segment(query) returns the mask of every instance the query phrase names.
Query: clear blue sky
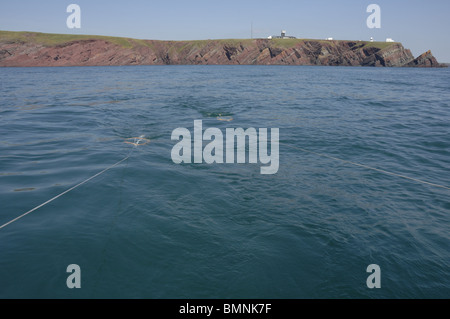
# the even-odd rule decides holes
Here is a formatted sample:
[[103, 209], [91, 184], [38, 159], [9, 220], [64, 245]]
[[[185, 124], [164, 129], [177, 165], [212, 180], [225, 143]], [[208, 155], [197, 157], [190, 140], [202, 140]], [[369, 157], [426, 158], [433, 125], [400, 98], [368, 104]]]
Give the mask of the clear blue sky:
[[[324, 38], [329, 37], [346, 40], [367, 40], [372, 36], [377, 40], [383, 41], [388, 37], [401, 42], [416, 56], [430, 49], [440, 62], [450, 62], [450, 0], [340, 0], [293, 0], [277, 1], [229, 0], [225, 1], [207, 0], [174, 0], [170, 1], [134, 0], [123, 1], [87, 0], [50, 0], [46, 1], [24, 0], [9, 1], [1, 0], [0, 5], [0, 30], [105, 35], [131, 37], [145, 39], [179, 40], [230, 38], [250, 38], [252, 21], [254, 37], [266, 37], [273, 34], [278, 34], [284, 28], [289, 35], [304, 38]], [[65, 8], [72, 3], [80, 5], [82, 11], [81, 22], [81, 29], [67, 29], [66, 22], [68, 15]], [[368, 29], [365, 21], [369, 15], [365, 10], [371, 2], [381, 6], [381, 29]]]

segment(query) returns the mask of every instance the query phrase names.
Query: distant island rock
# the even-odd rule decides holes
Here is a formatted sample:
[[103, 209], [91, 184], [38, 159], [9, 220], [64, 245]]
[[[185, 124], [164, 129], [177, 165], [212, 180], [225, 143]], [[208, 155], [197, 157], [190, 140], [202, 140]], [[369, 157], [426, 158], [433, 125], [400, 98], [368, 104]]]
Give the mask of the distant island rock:
[[348, 66], [397, 67], [443, 67], [429, 50], [415, 59], [409, 49], [405, 49], [400, 42], [383, 42], [299, 39], [234, 39], [212, 40], [176, 41], [144, 40], [114, 37], [81, 35], [51, 34], [32, 32], [22, 32], [0, 31], [0, 66], [8, 67], [55, 66], [158, 65], [303, 65]]

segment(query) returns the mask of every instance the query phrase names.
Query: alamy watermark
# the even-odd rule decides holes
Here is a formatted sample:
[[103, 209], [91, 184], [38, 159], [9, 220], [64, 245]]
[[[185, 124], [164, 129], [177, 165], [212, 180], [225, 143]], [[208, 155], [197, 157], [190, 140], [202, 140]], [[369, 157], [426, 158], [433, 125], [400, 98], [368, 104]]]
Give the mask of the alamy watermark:
[[66, 12], [68, 13], [72, 13], [67, 17], [66, 24], [69, 29], [80, 28], [81, 28], [81, 9], [79, 5], [75, 4], [71, 4], [67, 7]]
[[[171, 155], [172, 161], [177, 164], [184, 163], [192, 163], [199, 164], [204, 162], [208, 164], [217, 163], [246, 163], [248, 158], [248, 163], [254, 164], [258, 163], [258, 157], [260, 163], [266, 165], [260, 168], [261, 174], [276, 174], [279, 167], [279, 128], [270, 128], [270, 155], [268, 148], [268, 128], [256, 128], [226, 128], [225, 136], [220, 129], [212, 127], [208, 128], [203, 132], [203, 125], [202, 120], [194, 120], [193, 144], [191, 132], [186, 128], [177, 128], [172, 132], [171, 139], [180, 141], [172, 148]], [[206, 145], [203, 149], [203, 141], [211, 141]], [[248, 155], [246, 151], [248, 147]], [[248, 146], [246, 142], [248, 139]]]
[[366, 272], [367, 272], [372, 274], [367, 277], [366, 283], [367, 287], [371, 289], [376, 288], [381, 288], [381, 269], [379, 265], [376, 264], [372, 264], [367, 267]]
[[370, 4], [367, 8], [367, 13], [371, 13], [367, 19], [366, 21], [367, 27], [371, 29], [376, 28], [381, 28], [381, 9], [379, 5], [377, 4]]
[[[81, 28], [81, 7], [77, 4], [71, 4], [66, 7], [66, 12], [71, 14], [67, 17], [66, 24], [69, 29]], [[381, 7], [377, 4], [369, 4], [366, 10], [367, 13], [372, 13], [368, 17], [366, 21], [367, 27], [371, 29], [376, 28], [381, 28]]]
[[70, 264], [69, 266], [68, 264], [66, 271], [67, 273], [71, 273], [68, 277], [66, 281], [66, 283], [67, 287], [71, 289], [76, 288], [81, 288], [81, 270], [79, 265], [75, 264]]

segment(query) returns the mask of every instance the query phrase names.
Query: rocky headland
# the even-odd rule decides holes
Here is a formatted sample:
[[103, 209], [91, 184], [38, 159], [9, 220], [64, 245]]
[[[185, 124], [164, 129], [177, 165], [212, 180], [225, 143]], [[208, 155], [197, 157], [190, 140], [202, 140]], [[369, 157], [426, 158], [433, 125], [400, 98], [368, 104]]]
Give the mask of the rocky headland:
[[33, 32], [20, 32], [0, 31], [0, 66], [6, 67], [55, 66], [155, 65], [306, 65], [341, 66], [404, 67], [442, 67], [429, 50], [415, 59], [409, 49], [405, 49], [401, 43], [334, 40], [291, 39], [235, 39], [213, 40], [178, 41], [142, 40], [127, 38], [80, 35], [49, 34]]

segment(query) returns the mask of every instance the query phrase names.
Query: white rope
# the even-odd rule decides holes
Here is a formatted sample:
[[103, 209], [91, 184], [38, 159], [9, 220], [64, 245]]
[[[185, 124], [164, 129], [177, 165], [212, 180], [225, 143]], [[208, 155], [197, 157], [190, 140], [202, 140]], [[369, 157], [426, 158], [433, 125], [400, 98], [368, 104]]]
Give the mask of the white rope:
[[376, 168], [346, 160], [345, 160], [328, 155], [319, 153], [312, 151], [307, 150], [299, 147], [294, 146], [284, 143], [279, 143], [290, 147], [305, 152], [317, 155], [318, 156], [324, 157], [357, 166], [376, 171], [386, 174], [395, 176], [410, 180], [424, 184], [426, 184], [432, 186], [446, 189], [450, 190], [450, 188], [449, 187], [433, 183], [428, 182], [418, 179], [399, 174]]
[[130, 154], [126, 156], [126, 157], [107, 168], [72, 187], [43, 203], [37, 206], [23, 214], [19, 216], [0, 226], [0, 230], [1, 229], [14, 222], [29, 214], [38, 209], [46, 205], [67, 193], [86, 183], [91, 180], [100, 175], [113, 168], [123, 162], [129, 158]]
[[[110, 166], [98, 173], [94, 175], [65, 191], [59, 194], [45, 202], [37, 206], [23, 214], [19, 216], [0, 226], [0, 230], [1, 229], [14, 222], [29, 214], [38, 209], [46, 205], [67, 193], [86, 183], [91, 180], [100, 175], [111, 169], [128, 159], [133, 151], [138, 145], [142, 145], [147, 144], [151, 140], [146, 139], [144, 135], [140, 135], [142, 136], [133, 138], [134, 142], [132, 143], [135, 147], [131, 149], [127, 156], [121, 160]], [[140, 144], [141, 141], [144, 141], [144, 144]]]
[[[279, 143], [289, 147], [305, 152], [317, 155], [318, 156], [327, 158], [339, 161], [353, 165], [380, 172], [386, 174], [391, 175], [410, 180], [420, 183], [425, 184], [432, 186], [446, 189], [450, 190], [449, 187], [433, 183], [428, 182], [418, 179], [395, 173], [361, 164], [324, 154], [319, 153], [294, 146], [284, 143]], [[74, 186], [61, 193], [21, 215], [0, 226], [0, 230], [1, 229], [14, 222], [20, 219], [38, 209], [46, 205], [67, 193], [86, 183], [91, 180], [100, 175], [113, 168], [126, 160], [130, 157], [132, 151], [126, 156], [126, 157], [105, 169]], [[134, 144], [136, 148], [144, 137], [142, 136], [136, 139], [138, 140]]]

